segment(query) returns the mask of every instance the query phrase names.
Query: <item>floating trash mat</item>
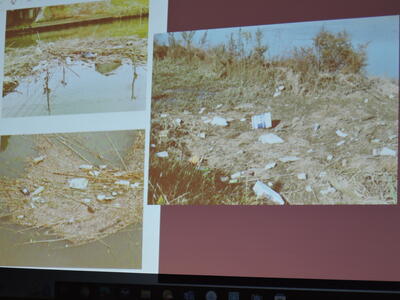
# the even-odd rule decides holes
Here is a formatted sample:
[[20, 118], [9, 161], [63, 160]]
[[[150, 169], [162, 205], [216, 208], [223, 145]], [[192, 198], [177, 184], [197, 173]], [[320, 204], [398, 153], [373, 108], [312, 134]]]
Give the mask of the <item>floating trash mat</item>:
[[[32, 240], [26, 243], [37, 243], [66, 241], [68, 245], [80, 245], [101, 239], [133, 224], [141, 224], [142, 220], [144, 143], [144, 131], [119, 131], [72, 134], [58, 134], [10, 137], [6, 149], [0, 152], [0, 170], [4, 170], [0, 176], [0, 220], [13, 224], [23, 225], [28, 229], [40, 231], [46, 230], [47, 239]], [[14, 147], [22, 144], [29, 145], [32, 152], [20, 153], [27, 156], [14, 157], [17, 164], [24, 166], [10, 176], [3, 174], [12, 168], [12, 164], [6, 165]]]

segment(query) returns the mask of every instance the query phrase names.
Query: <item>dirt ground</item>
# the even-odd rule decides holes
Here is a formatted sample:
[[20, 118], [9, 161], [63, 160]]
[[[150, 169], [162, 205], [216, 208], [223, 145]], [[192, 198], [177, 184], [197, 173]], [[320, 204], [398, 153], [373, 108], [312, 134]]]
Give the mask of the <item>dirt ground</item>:
[[[139, 133], [129, 153], [122, 158], [123, 167], [115, 167], [110, 164], [104, 165], [92, 164], [82, 153], [83, 146], [79, 144], [79, 140], [70, 135], [39, 135], [34, 137], [38, 156], [29, 158], [24, 175], [18, 179], [0, 178], [1, 218], [15, 224], [26, 226], [27, 230], [42, 230], [50, 237], [48, 239], [29, 242], [33, 243], [58, 241], [62, 240], [68, 242], [72, 245], [78, 245], [101, 239], [132, 224], [140, 224], [142, 220], [143, 180], [143, 158], [144, 137], [143, 133]], [[86, 180], [86, 186], [82, 188], [72, 187], [70, 180], [77, 178]], [[102, 158], [101, 152], [92, 155]]]
[[[334, 88], [324, 89], [308, 93], [300, 93], [302, 86], [287, 74], [280, 83], [270, 86], [228, 78], [219, 80], [206, 66], [202, 68], [171, 64], [171, 60], [165, 59], [155, 63], [153, 81], [152, 120], [152, 148], [151, 165], [162, 159], [173, 161], [190, 161], [196, 169], [206, 168], [222, 170], [227, 175], [215, 180], [229, 181], [233, 184], [242, 183], [247, 187], [252, 187], [256, 181], [261, 181], [271, 187], [283, 197], [286, 204], [397, 204], [398, 98], [398, 82], [379, 78], [364, 78], [356, 76], [342, 76]], [[251, 117], [268, 111], [272, 117], [272, 128], [252, 129]], [[253, 192], [246, 201], [235, 199], [225, 200], [222, 194], [220, 204], [273, 204], [267, 199], [260, 201]], [[271, 132], [280, 137], [284, 142], [275, 144], [262, 144], [258, 137]], [[191, 202], [190, 186], [188, 192], [181, 200], [174, 201], [174, 204], [202, 204]], [[227, 126], [212, 125], [213, 117], [225, 118]], [[392, 155], [380, 155], [380, 150], [390, 148]], [[168, 158], [158, 158], [157, 153], [168, 151]], [[288, 156], [297, 159], [287, 162], [279, 160]], [[275, 95], [274, 88], [282, 88], [280, 95]], [[153, 177], [149, 180], [156, 186], [158, 178]]]

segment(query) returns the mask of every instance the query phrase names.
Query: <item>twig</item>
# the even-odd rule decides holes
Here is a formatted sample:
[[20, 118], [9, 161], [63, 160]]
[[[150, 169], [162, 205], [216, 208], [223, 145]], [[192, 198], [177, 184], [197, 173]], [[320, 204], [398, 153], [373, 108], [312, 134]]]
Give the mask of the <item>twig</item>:
[[106, 136], [109, 142], [113, 148], [113, 149], [119, 158], [126, 171], [128, 171], [128, 170], [127, 166], [124, 161], [120, 154], [115, 145], [112, 141], [108, 134], [106, 132]]
[[72, 151], [76, 154], [82, 159], [88, 163], [91, 164], [93, 163], [87, 159], [82, 155], [74, 149], [64, 141], [63, 140], [60, 136], [56, 135], [56, 139], [61, 143]]

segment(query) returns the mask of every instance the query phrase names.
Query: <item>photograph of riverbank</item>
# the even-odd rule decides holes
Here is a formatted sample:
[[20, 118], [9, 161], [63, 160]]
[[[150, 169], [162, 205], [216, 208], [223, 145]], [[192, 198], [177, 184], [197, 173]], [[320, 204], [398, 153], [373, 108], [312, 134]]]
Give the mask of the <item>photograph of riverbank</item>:
[[141, 268], [143, 208], [144, 136], [144, 130], [120, 131], [35, 135], [2, 136], [0, 151], [0, 243], [2, 247], [0, 254], [0, 266], [62, 267], [87, 268], [112, 268], [135, 269]]
[[104, 1], [13, 10], [7, 10], [2, 111], [2, 118], [70, 114], [133, 111], [145, 111], [145, 105], [148, 19], [148, 0], [129, 1], [125, 0], [106, 0]]
[[397, 204], [399, 61], [399, 16], [380, 17], [311, 22], [171, 33], [156, 35], [154, 45], [149, 184], [148, 203], [162, 205], [201, 204], [282, 205]]

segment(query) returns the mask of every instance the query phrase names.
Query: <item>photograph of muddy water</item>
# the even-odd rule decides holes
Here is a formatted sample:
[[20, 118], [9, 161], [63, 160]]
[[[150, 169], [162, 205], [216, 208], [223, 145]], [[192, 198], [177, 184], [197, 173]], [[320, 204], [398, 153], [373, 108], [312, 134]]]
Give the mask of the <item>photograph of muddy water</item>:
[[166, 205], [195, 204], [291, 205], [350, 204], [397, 204], [399, 77], [398, 73], [399, 31], [399, 16], [327, 21], [161, 34], [155, 36], [153, 74], [149, 187], [148, 203]]
[[122, 131], [57, 134], [5, 136], [1, 137], [0, 157], [0, 265], [5, 266], [61, 267], [86, 268], [116, 268], [131, 269], [142, 268], [142, 243], [144, 130]]
[[148, 0], [131, 1], [123, 0], [114, 0], [77, 4], [7, 11], [7, 16], [2, 113], [1, 118], [87, 113], [134, 111], [145, 109], [146, 72], [148, 22]]

